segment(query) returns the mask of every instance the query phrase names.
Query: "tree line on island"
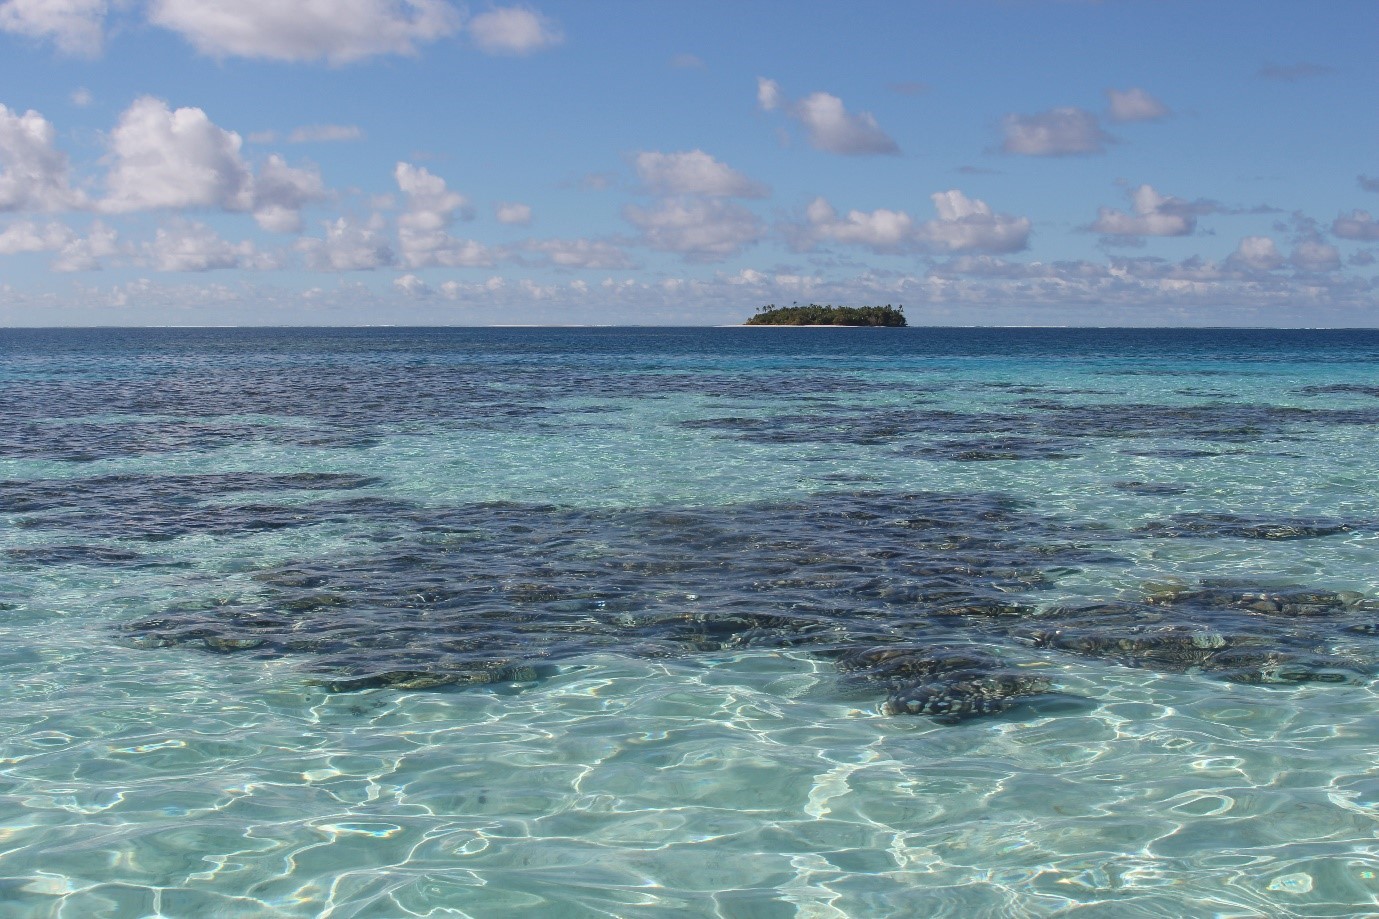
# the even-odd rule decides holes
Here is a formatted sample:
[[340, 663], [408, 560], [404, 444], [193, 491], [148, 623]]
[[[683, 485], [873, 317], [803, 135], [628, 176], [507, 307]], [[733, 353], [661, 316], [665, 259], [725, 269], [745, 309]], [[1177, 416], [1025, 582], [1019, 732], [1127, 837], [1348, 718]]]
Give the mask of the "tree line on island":
[[903, 313], [903, 307], [877, 306], [847, 307], [811, 303], [803, 306], [777, 307], [773, 304], [762, 307], [746, 321], [746, 325], [791, 325], [795, 326], [812, 325], [896, 327], [906, 327], [907, 323]]

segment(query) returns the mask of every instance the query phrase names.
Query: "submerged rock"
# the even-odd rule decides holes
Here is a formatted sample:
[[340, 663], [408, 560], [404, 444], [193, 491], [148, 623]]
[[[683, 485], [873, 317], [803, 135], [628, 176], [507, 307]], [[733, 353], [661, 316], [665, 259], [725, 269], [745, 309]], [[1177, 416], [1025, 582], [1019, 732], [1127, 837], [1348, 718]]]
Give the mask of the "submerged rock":
[[951, 723], [974, 717], [1003, 713], [1023, 698], [1047, 694], [1053, 690], [1052, 682], [1045, 677], [1007, 670], [985, 673], [960, 673], [947, 680], [919, 683], [894, 693], [883, 704], [882, 709], [885, 714], [927, 715], [941, 722]]
[[1203, 513], [1199, 514], [1179, 514], [1167, 520], [1150, 522], [1137, 529], [1138, 534], [1157, 537], [1177, 537], [1236, 538], [1278, 540], [1309, 539], [1351, 532], [1355, 527], [1350, 523], [1315, 519], [1293, 519], [1269, 520], [1222, 513]]
[[[175, 604], [126, 627], [140, 646], [180, 645], [255, 657], [297, 657], [316, 683], [331, 691], [444, 688], [535, 680], [552, 674], [562, 661], [599, 651], [655, 658], [768, 649], [801, 649], [835, 662], [842, 682], [880, 698], [882, 711], [955, 721], [1002, 712], [1057, 689], [1051, 677], [1028, 669], [1065, 655], [1167, 672], [1194, 672], [1241, 683], [1339, 682], [1370, 671], [1372, 654], [1357, 649], [1379, 632], [1379, 604], [1360, 595], [1299, 585], [1163, 581], [1146, 584], [1141, 597], [1067, 606], [1040, 603], [1039, 592], [1110, 556], [1079, 543], [1103, 544], [1107, 530], [1035, 514], [1004, 496], [924, 493], [829, 492], [789, 502], [672, 510], [580, 510], [508, 502], [433, 509], [387, 503], [352, 506], [376, 526], [371, 548], [352, 555], [300, 560], [255, 572], [241, 593]], [[1249, 518], [1213, 519], [1211, 527], [1236, 527]]]

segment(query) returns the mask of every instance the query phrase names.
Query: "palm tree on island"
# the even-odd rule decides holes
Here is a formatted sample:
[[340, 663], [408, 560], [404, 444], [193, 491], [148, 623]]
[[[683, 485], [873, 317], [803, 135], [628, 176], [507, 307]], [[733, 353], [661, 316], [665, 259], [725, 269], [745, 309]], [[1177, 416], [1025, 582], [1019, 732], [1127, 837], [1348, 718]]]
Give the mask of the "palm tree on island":
[[903, 307], [881, 306], [846, 307], [811, 303], [804, 306], [777, 307], [773, 304], [762, 307], [746, 321], [745, 325], [828, 326], [906, 327], [907, 323], [903, 313]]

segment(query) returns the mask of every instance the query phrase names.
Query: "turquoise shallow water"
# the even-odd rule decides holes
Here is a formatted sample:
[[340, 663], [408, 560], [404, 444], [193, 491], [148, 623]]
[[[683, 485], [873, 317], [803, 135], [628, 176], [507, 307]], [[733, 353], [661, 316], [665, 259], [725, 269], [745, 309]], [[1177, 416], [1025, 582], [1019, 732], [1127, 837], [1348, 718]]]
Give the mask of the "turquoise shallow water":
[[1379, 540], [1375, 508], [1378, 332], [1091, 330], [378, 330], [0, 331], [0, 916], [1331, 916], [1379, 915]]

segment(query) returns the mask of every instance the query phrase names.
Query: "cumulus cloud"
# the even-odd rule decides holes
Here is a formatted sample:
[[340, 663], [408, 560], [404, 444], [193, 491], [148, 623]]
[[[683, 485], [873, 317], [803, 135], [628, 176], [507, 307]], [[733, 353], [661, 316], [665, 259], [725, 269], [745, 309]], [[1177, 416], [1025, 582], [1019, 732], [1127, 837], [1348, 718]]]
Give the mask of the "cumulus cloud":
[[231, 243], [223, 239], [210, 227], [198, 222], [177, 220], [158, 229], [154, 240], [141, 248], [144, 260], [158, 271], [171, 272], [201, 272], [221, 269], [277, 267], [275, 260], [259, 253], [252, 242]]
[[755, 215], [738, 205], [718, 199], [677, 198], [664, 200], [650, 209], [630, 205], [624, 208], [624, 217], [641, 231], [643, 243], [653, 249], [679, 253], [688, 260], [705, 262], [722, 260], [736, 254], [762, 237], [764, 230], [762, 223]]
[[962, 255], [930, 268], [927, 273], [928, 277], [945, 279], [976, 278], [992, 280], [1055, 279], [1062, 281], [1102, 277], [1108, 274], [1107, 267], [1086, 261], [1032, 262], [1017, 262], [988, 255]]
[[0, 230], [0, 255], [57, 251], [70, 242], [74, 235], [66, 225], [53, 221], [41, 225], [33, 221], [24, 220], [11, 223]]
[[242, 143], [239, 134], [219, 128], [200, 108], [180, 108], [172, 111], [164, 101], [148, 96], [139, 98], [122, 114], [110, 137], [110, 148], [114, 163], [107, 177], [108, 196], [99, 204], [105, 211], [115, 213], [158, 208], [218, 207], [230, 210], [249, 210], [252, 203], [252, 174], [240, 154]]
[[318, 170], [289, 166], [281, 156], [271, 155], [255, 175], [241, 154], [242, 140], [238, 134], [215, 125], [202, 109], [189, 107], [171, 110], [165, 101], [146, 96], [136, 100], [121, 116], [108, 141], [113, 162], [106, 179], [107, 195], [98, 205], [106, 213], [125, 213], [139, 210], [204, 208], [251, 213], [262, 228], [277, 232], [295, 232], [301, 230], [301, 207], [328, 197]]
[[443, 233], [420, 237], [400, 231], [401, 262], [405, 267], [418, 268], [438, 266], [453, 267], [490, 267], [495, 264], [497, 257], [492, 249], [474, 240], [455, 238]]
[[1331, 231], [1335, 236], [1345, 239], [1367, 241], [1379, 240], [1379, 222], [1369, 212], [1356, 209], [1348, 215], [1338, 216], [1332, 225]]
[[435, 292], [423, 279], [413, 274], [406, 274], [397, 278], [392, 282], [395, 289], [409, 297], [421, 299], [432, 296]]
[[34, 38], [52, 40], [63, 53], [89, 57], [99, 54], [103, 41], [103, 23], [108, 7], [106, 0], [5, 0], [0, 6], [0, 30]]
[[1304, 271], [1329, 271], [1339, 268], [1341, 264], [1339, 250], [1334, 246], [1317, 239], [1304, 239], [1296, 244], [1289, 260], [1294, 266]]
[[1002, 253], [1018, 251], [1027, 247], [1031, 224], [1027, 218], [994, 213], [986, 203], [980, 200], [967, 198], [961, 191], [954, 189], [930, 195], [940, 219], [922, 224], [919, 229], [919, 239], [928, 247], [938, 251], [957, 252], [981, 251]]
[[390, 265], [396, 260], [391, 246], [383, 231], [386, 222], [376, 214], [365, 221], [349, 216], [343, 216], [325, 224], [326, 234], [324, 238], [311, 237], [298, 240], [296, 247], [302, 254], [307, 268], [332, 271], [369, 270]]
[[55, 211], [81, 206], [84, 202], [83, 196], [68, 185], [67, 159], [54, 145], [55, 133], [53, 125], [37, 112], [30, 110], [21, 115], [0, 103], [0, 187], [0, 211]]
[[628, 269], [636, 266], [623, 249], [606, 241], [582, 239], [563, 240], [552, 239], [528, 241], [523, 247], [528, 251], [542, 254], [556, 267], [570, 269], [594, 269], [607, 270]]
[[817, 242], [826, 240], [847, 244], [857, 244], [882, 252], [896, 252], [908, 247], [913, 240], [915, 223], [906, 212], [883, 209], [867, 212], [852, 209], [842, 218], [826, 199], [818, 196], [806, 209], [806, 234], [796, 238], [800, 248], [810, 248]]
[[302, 126], [295, 129], [288, 135], [288, 141], [295, 144], [303, 143], [342, 142], [360, 140], [364, 135], [360, 127], [352, 125], [321, 124]]
[[406, 211], [398, 220], [400, 226], [418, 230], [438, 230], [449, 226], [458, 214], [464, 219], [472, 219], [469, 201], [464, 195], [449, 190], [444, 179], [431, 173], [427, 169], [404, 162], [398, 162], [395, 167], [394, 176], [399, 188], [407, 198]]
[[322, 179], [316, 168], [296, 168], [289, 166], [283, 158], [275, 154], [270, 156], [260, 169], [253, 184], [253, 216], [262, 228], [274, 232], [291, 233], [300, 231], [302, 227], [301, 209], [308, 204], [326, 199], [327, 193]]
[[1167, 106], [1141, 88], [1131, 88], [1124, 91], [1110, 89], [1106, 90], [1109, 102], [1108, 110], [1111, 120], [1119, 122], [1138, 122], [1159, 120], [1171, 114]]
[[807, 249], [823, 241], [863, 246], [880, 253], [923, 252], [986, 252], [1003, 253], [1019, 251], [1027, 247], [1031, 224], [1027, 218], [995, 213], [986, 202], [966, 197], [960, 190], [953, 189], [930, 195], [939, 216], [936, 220], [917, 222], [907, 212], [882, 209], [869, 212], [853, 210], [842, 216], [824, 198], [818, 198], [807, 207], [805, 224], [786, 230], [796, 248]]
[[766, 78], [758, 78], [757, 97], [759, 107], [764, 111], [781, 110], [805, 127], [811, 146], [827, 152], [846, 155], [898, 154], [900, 149], [896, 142], [880, 128], [874, 116], [868, 112], [850, 113], [839, 97], [825, 92], [815, 92], [793, 103], [785, 98], [778, 83]]
[[1286, 263], [1272, 238], [1260, 236], [1248, 236], [1241, 240], [1236, 250], [1228, 259], [1228, 263], [1259, 271], [1270, 271], [1281, 267]]
[[1032, 115], [1008, 114], [1003, 120], [1004, 138], [1001, 150], [1009, 154], [1036, 156], [1061, 156], [1099, 154], [1105, 152], [1106, 144], [1115, 142], [1115, 138], [1103, 130], [1096, 116], [1092, 113], [1076, 107], [1060, 107]]
[[51, 266], [53, 270], [63, 272], [94, 271], [103, 269], [102, 259], [116, 255], [120, 252], [117, 232], [98, 220], [93, 222], [85, 237], [74, 237], [66, 242], [58, 253]]
[[148, 12], [150, 22], [179, 33], [202, 53], [219, 58], [234, 56], [289, 61], [325, 60], [335, 65], [383, 54], [415, 54], [419, 43], [434, 41], [456, 33], [462, 25], [462, 14], [446, 0], [315, 0], [305, 3], [277, 0], [152, 0]]
[[1179, 236], [1190, 235], [1195, 228], [1194, 206], [1176, 197], [1163, 195], [1145, 183], [1130, 191], [1133, 213], [1107, 208], [1099, 208], [1097, 220], [1090, 226], [1091, 231], [1112, 237]]
[[394, 172], [396, 182], [407, 199], [404, 212], [397, 218], [400, 260], [403, 267], [414, 269], [435, 266], [486, 266], [494, 264], [494, 257], [491, 251], [477, 242], [457, 239], [446, 231], [456, 218], [471, 219], [472, 213], [468, 199], [462, 194], [449, 190], [444, 179], [412, 164], [399, 161]]
[[700, 149], [686, 152], [665, 153], [648, 151], [638, 153], [635, 158], [635, 168], [641, 180], [651, 190], [661, 194], [676, 195], [688, 194], [715, 197], [766, 197], [770, 191]]
[[779, 84], [775, 81], [764, 77], [757, 77], [757, 96], [758, 106], [764, 111], [773, 111], [781, 107], [786, 103]]
[[495, 207], [495, 217], [501, 223], [509, 225], [529, 225], [532, 220], [532, 208], [528, 204], [513, 202], [500, 202]]
[[473, 17], [468, 27], [471, 38], [480, 49], [491, 54], [524, 55], [563, 43], [564, 37], [558, 25], [546, 16], [524, 7], [496, 8]]
[[[1316, 321], [1318, 308], [1365, 307], [1375, 302], [1366, 282], [1336, 274], [1291, 275], [1238, 263], [1233, 256], [1220, 263], [1194, 257], [1175, 262], [1159, 258], [1113, 258], [1105, 263], [1085, 261], [1020, 263], [988, 258], [958, 258], [930, 270], [929, 277], [939, 283], [905, 292], [907, 307], [917, 302], [955, 302], [1026, 307], [1033, 304], [1074, 307], [1082, 303], [1099, 311], [1110, 305], [1122, 308], [1144, 306], [1160, 311], [1172, 305], [1201, 307], [1200, 321], [1219, 324], [1232, 314], [1221, 311], [1224, 303], [1250, 310], [1240, 315], [1247, 324], [1258, 324], [1257, 308], [1278, 309], [1291, 322]], [[1267, 247], [1259, 245], [1255, 254], [1267, 254]]]
[[469, 299], [478, 297], [482, 298], [504, 291], [508, 286], [504, 278], [497, 276], [492, 276], [483, 282], [475, 283], [468, 283], [452, 280], [444, 282], [440, 285], [440, 292], [446, 299], [453, 300]]
[[701, 69], [706, 66], [704, 61], [696, 55], [689, 53], [678, 53], [673, 55], [669, 62], [670, 66], [679, 69]]

